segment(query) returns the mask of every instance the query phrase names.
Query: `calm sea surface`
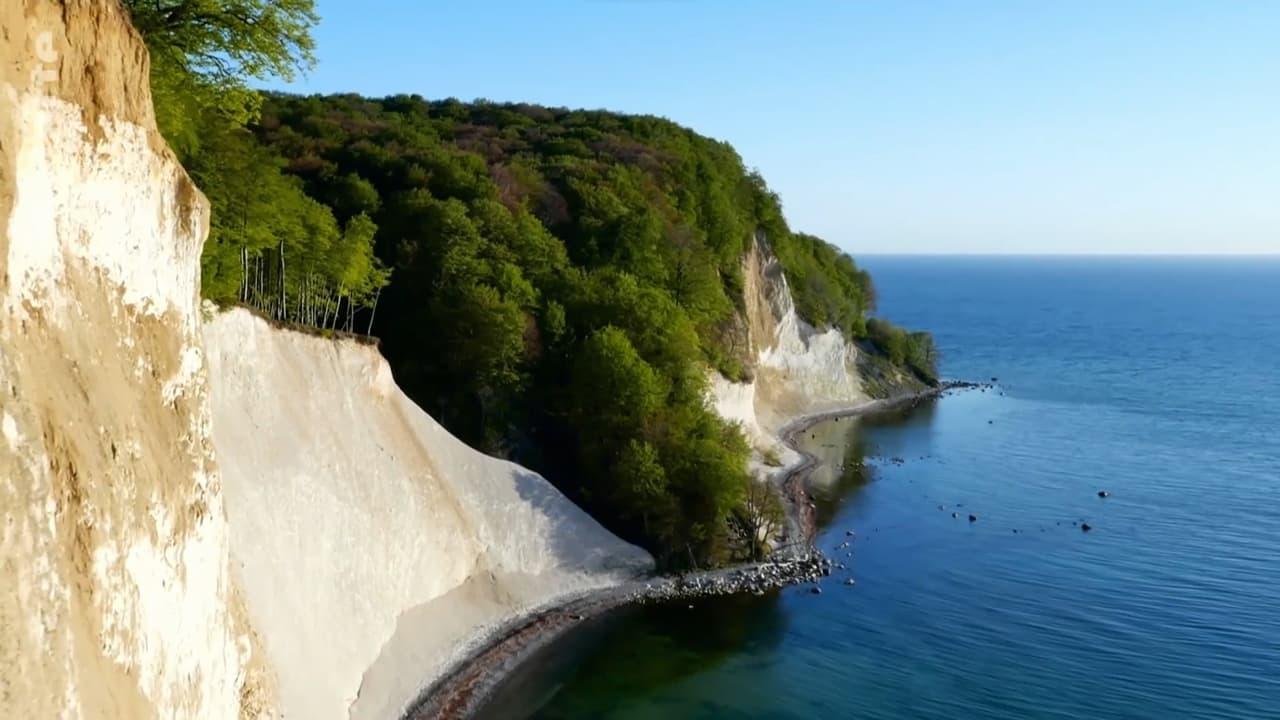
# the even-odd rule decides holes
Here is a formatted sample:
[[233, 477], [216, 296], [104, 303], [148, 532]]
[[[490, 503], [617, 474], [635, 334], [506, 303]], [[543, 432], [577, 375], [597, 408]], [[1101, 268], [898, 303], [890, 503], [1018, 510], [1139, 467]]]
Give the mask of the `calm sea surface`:
[[945, 355], [944, 375], [964, 379], [1000, 378], [998, 391], [955, 394], [905, 417], [823, 424], [805, 441], [830, 462], [815, 476], [824, 529], [819, 545], [850, 568], [823, 582], [820, 596], [799, 587], [770, 595], [627, 610], [594, 622], [557, 644], [510, 682], [489, 712], [500, 718], [1280, 718], [1280, 259], [1054, 259], [868, 258], [885, 315], [905, 325], [933, 330]]

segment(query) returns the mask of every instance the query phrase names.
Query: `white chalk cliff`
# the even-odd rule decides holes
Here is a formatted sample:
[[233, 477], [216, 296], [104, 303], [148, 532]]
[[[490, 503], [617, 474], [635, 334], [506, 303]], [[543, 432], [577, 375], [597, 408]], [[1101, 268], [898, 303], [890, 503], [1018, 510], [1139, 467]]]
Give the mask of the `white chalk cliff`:
[[399, 390], [383, 357], [372, 346], [278, 330], [244, 310], [232, 310], [205, 324], [216, 454], [222, 474], [233, 561], [243, 585], [250, 622], [261, 633], [266, 659], [278, 678], [280, 702], [289, 717], [336, 717], [333, 709], [351, 707], [351, 718], [393, 718], [483, 629], [557, 598], [628, 579], [652, 566], [648, 554], [615, 538], [533, 471], [481, 454], [454, 438]]
[[[867, 391], [865, 380], [871, 369], [862, 349], [836, 329], [818, 330], [799, 316], [781, 265], [759, 233], [743, 258], [745, 354], [753, 377], [749, 382], [733, 382], [713, 371], [710, 377], [710, 403], [722, 417], [740, 423], [756, 453], [753, 464], [758, 474], [765, 475], [777, 470], [760, 461], [770, 454], [786, 468], [801, 459], [781, 442], [779, 434], [789, 422], [808, 415], [853, 408], [876, 399]], [[880, 385], [911, 392], [923, 386], [900, 369], [882, 368], [877, 372], [890, 374]]]
[[102, 0], [8, 0], [0, 5], [0, 634], [0, 718], [392, 718], [479, 633], [513, 614], [582, 590], [617, 582], [650, 566], [648, 555], [610, 535], [534, 473], [467, 449], [403, 396], [375, 348], [352, 342], [326, 340], [274, 328], [242, 311], [206, 317], [199, 304], [199, 260], [209, 209], [154, 129], [145, 49], [115, 2]]

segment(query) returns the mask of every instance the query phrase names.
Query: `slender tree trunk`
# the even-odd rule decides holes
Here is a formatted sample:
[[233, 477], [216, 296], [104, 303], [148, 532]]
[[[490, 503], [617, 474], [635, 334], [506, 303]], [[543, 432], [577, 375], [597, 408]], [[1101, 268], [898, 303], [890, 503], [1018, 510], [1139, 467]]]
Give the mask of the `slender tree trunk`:
[[339, 321], [341, 308], [342, 307], [343, 291], [345, 290], [345, 286], [340, 284], [338, 289], [337, 298], [334, 310], [333, 323], [330, 329], [332, 330], [336, 330]]
[[369, 319], [368, 329], [366, 335], [371, 336], [372, 329], [377, 306], [381, 291], [380, 287], [375, 293], [375, 297], [372, 305], [370, 318]]
[[[242, 245], [241, 249], [242, 267], [241, 290], [241, 302], [248, 302], [250, 282], [249, 278], [248, 255], [247, 243]], [[246, 201], [242, 205], [242, 215], [241, 242], [243, 243], [247, 232], [248, 205]]]
[[279, 311], [281, 315], [280, 319], [283, 320], [286, 306], [286, 289], [285, 276], [286, 272], [285, 259], [285, 247], [283, 238], [280, 242], [279, 256], [280, 280]]

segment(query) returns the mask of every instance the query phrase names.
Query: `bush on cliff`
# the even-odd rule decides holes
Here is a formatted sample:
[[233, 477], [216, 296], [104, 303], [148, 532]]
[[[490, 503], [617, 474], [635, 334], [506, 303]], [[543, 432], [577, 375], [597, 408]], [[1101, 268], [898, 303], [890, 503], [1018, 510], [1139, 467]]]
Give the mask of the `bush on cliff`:
[[880, 318], [872, 318], [867, 321], [867, 334], [872, 343], [884, 353], [892, 363], [911, 369], [922, 381], [935, 385], [938, 381], [936, 367], [938, 356], [931, 334], [924, 332], [910, 332]]

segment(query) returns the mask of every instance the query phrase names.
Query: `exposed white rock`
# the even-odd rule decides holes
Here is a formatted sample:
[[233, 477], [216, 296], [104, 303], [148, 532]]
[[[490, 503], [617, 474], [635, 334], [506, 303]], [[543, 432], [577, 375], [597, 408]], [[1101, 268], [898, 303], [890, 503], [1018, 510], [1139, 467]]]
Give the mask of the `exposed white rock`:
[[478, 633], [518, 612], [588, 588], [614, 583], [652, 565], [646, 553], [613, 537], [531, 471], [478, 454], [457, 441], [401, 394], [376, 349], [274, 329], [238, 310], [202, 329], [198, 301], [199, 260], [209, 208], [156, 134], [147, 85], [146, 53], [118, 3], [87, 0], [0, 2], [0, 511], [0, 718], [397, 718], [402, 708]]
[[[798, 316], [791, 293], [778, 261], [759, 236], [743, 260], [744, 289], [748, 338], [754, 361], [754, 378], [748, 383], [734, 383], [711, 371], [709, 402], [722, 417], [739, 423], [755, 451], [752, 466], [757, 475], [766, 475], [799, 462], [800, 456], [782, 443], [778, 435], [787, 423], [805, 415], [854, 407], [870, 401], [858, 369], [858, 349], [836, 329], [819, 332]], [[764, 463], [765, 457], [780, 462], [781, 466]]]
[[208, 207], [154, 133], [147, 94], [145, 54], [116, 3], [47, 2], [0, 5], [0, 403], [4, 441], [0, 446], [0, 718], [128, 717], [227, 718], [254, 714], [264, 687], [253, 668], [253, 649], [230, 577], [228, 532], [211, 445], [205, 378], [198, 360], [197, 278]]
[[[47, 308], [75, 300], [64, 293], [68, 265], [75, 262], [92, 267], [121, 292], [123, 304], [156, 317], [172, 309], [176, 318], [194, 323], [202, 239], [207, 229], [193, 226], [190, 205], [176, 196], [186, 176], [171, 158], [152, 151], [148, 129], [99, 115], [96, 142], [83, 122], [81, 108], [56, 97], [24, 92], [9, 111], [16, 115], [19, 135], [24, 140], [16, 153], [21, 182], [8, 222], [9, 235], [19, 241], [8, 245], [6, 311], [21, 316], [23, 302], [35, 302]], [[67, 224], [69, 218], [94, 221], [81, 232], [72, 232]], [[172, 241], [186, 235], [187, 242]]]
[[520, 612], [583, 590], [616, 583], [652, 566], [648, 554], [613, 537], [534, 472], [478, 453], [453, 437], [395, 387], [388, 365], [374, 347], [277, 329], [245, 310], [231, 310], [204, 326], [214, 412], [214, 434], [232, 533], [232, 555], [243, 582], [250, 616], [278, 677], [281, 708], [287, 717], [328, 718], [364, 718], [394, 718], [479, 632]]

